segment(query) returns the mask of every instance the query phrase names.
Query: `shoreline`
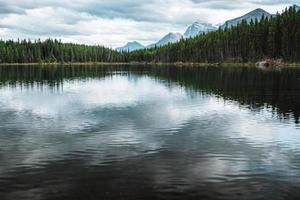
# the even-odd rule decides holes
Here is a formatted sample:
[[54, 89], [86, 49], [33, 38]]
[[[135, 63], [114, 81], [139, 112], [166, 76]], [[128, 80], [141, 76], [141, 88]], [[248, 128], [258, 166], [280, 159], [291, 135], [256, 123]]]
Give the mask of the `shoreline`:
[[[91, 65], [89, 66], [96, 65], [120, 65], [118, 66], [125, 65], [129, 66], [138, 65], [142, 65], [147, 66], [145, 65], [170, 66], [178, 66], [203, 67], [256, 67], [256, 63], [198, 63], [178, 62], [171, 63], [155, 62], [82, 62], [64, 63], [60, 63], [56, 62], [54, 63], [0, 63], [0, 66], [39, 66], [37, 65], [44, 66], [58, 66], [56, 65], [62, 66], [66, 66]], [[300, 63], [283, 63], [284, 67], [300, 67]]]

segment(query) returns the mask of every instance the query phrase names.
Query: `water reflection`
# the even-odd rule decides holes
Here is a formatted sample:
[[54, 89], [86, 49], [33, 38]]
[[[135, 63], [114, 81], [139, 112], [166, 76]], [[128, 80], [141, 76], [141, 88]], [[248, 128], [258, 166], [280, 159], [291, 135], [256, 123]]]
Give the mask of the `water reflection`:
[[[45, 86], [49, 89], [57, 90], [62, 90], [63, 81], [98, 79], [115, 75], [124, 75], [129, 77], [132, 75], [141, 75], [151, 76], [165, 82], [167, 84], [177, 83], [181, 86], [184, 86], [186, 90], [190, 89], [215, 95], [218, 95], [227, 100], [231, 100], [238, 101], [241, 105], [245, 105], [254, 110], [259, 110], [263, 108], [269, 108], [283, 119], [294, 118], [296, 123], [299, 123], [299, 118], [300, 106], [298, 102], [300, 93], [300, 69], [294, 68], [287, 68], [280, 71], [271, 71], [267, 72], [253, 68], [248, 68], [244, 67], [240, 68], [235, 67], [231, 68], [205, 67], [196, 68], [167, 66], [160, 67], [156, 66], [110, 66], [55, 66], [47, 67], [33, 66], [2, 66], [0, 69], [0, 86], [20, 87], [24, 87], [28, 88], [33, 87], [40, 88], [42, 91]], [[191, 95], [195, 94], [192, 90]]]
[[164, 199], [200, 198], [213, 199], [282, 199], [299, 197], [300, 168], [299, 157], [300, 153], [299, 116], [299, 69], [289, 69], [279, 72], [265, 72], [248, 68], [201, 68], [104, 66], [40, 67], [30, 66], [26, 67], [9, 66], [0, 68], [0, 195], [1, 199]]

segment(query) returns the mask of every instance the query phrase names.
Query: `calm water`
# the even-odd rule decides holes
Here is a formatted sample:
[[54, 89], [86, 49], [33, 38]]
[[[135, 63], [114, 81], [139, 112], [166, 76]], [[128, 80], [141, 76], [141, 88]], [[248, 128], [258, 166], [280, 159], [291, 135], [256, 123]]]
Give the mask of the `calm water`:
[[33, 67], [1, 66], [0, 71], [0, 200], [31, 199], [85, 199], [202, 199], [300, 199], [300, 70], [296, 69], [268, 72], [247, 68], [207, 68], [163, 67], [121, 67], [113, 66]]

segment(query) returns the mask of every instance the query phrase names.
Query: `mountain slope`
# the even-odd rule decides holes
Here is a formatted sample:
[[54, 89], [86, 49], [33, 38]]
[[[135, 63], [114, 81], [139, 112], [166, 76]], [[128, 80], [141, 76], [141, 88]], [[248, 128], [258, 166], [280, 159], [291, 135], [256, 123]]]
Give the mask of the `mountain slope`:
[[300, 11], [300, 6], [297, 5], [293, 5], [293, 7], [296, 11]]
[[183, 36], [179, 33], [169, 33], [156, 43], [152, 44], [146, 47], [149, 48], [158, 47], [166, 45], [170, 43], [174, 43], [179, 41]]
[[259, 8], [258, 8], [240, 17], [230, 20], [226, 21], [225, 24], [220, 27], [223, 29], [227, 27], [228, 28], [235, 26], [236, 26], [242, 22], [244, 20], [246, 20], [248, 24], [249, 23], [250, 23], [252, 19], [253, 21], [257, 19], [258, 20], [260, 20], [263, 16], [267, 17], [271, 17], [272, 15], [264, 10]]
[[123, 51], [129, 51], [129, 52], [141, 49], [145, 48], [144, 47], [143, 45], [135, 41], [133, 42], [128, 42], [125, 46], [117, 48], [115, 49], [120, 52]]
[[216, 27], [211, 24], [196, 22], [195, 22], [189, 26], [185, 32], [184, 35], [185, 38], [189, 38], [194, 37], [203, 33], [207, 33], [213, 31], [214, 31], [218, 28]]

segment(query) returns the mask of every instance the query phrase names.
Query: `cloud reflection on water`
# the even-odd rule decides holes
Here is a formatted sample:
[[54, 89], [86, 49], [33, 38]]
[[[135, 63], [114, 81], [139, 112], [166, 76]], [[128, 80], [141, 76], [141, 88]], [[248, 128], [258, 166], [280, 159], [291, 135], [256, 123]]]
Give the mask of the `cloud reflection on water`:
[[[285, 124], [279, 123], [278, 119], [266, 111], [254, 112], [240, 105], [236, 102], [227, 101], [212, 95], [201, 94], [194, 91], [188, 91], [176, 84], [167, 84], [162, 81], [145, 76], [137, 77], [115, 75], [101, 79], [93, 79], [64, 81], [62, 90], [54, 91], [45, 86], [42, 90], [36, 88], [4, 87], [0, 89], [1, 118], [0, 131], [6, 133], [0, 135], [0, 147], [5, 154], [1, 155], [5, 163], [0, 166], [0, 176], [6, 174], [6, 170], [21, 166], [47, 166], [48, 162], [72, 159], [82, 159], [83, 164], [88, 166], [101, 165], [116, 161], [121, 162], [141, 156], [142, 161], [149, 164], [155, 183], [161, 185], [176, 184], [172, 178], [179, 177], [187, 182], [197, 182], [201, 180], [220, 181], [232, 178], [236, 175], [246, 178], [249, 173], [277, 173], [299, 176], [299, 172], [293, 169], [293, 162], [299, 156], [300, 146], [297, 142], [300, 138], [293, 127], [289, 123]], [[156, 156], [154, 160], [143, 160], [148, 154]], [[284, 169], [291, 174], [285, 173]]]

